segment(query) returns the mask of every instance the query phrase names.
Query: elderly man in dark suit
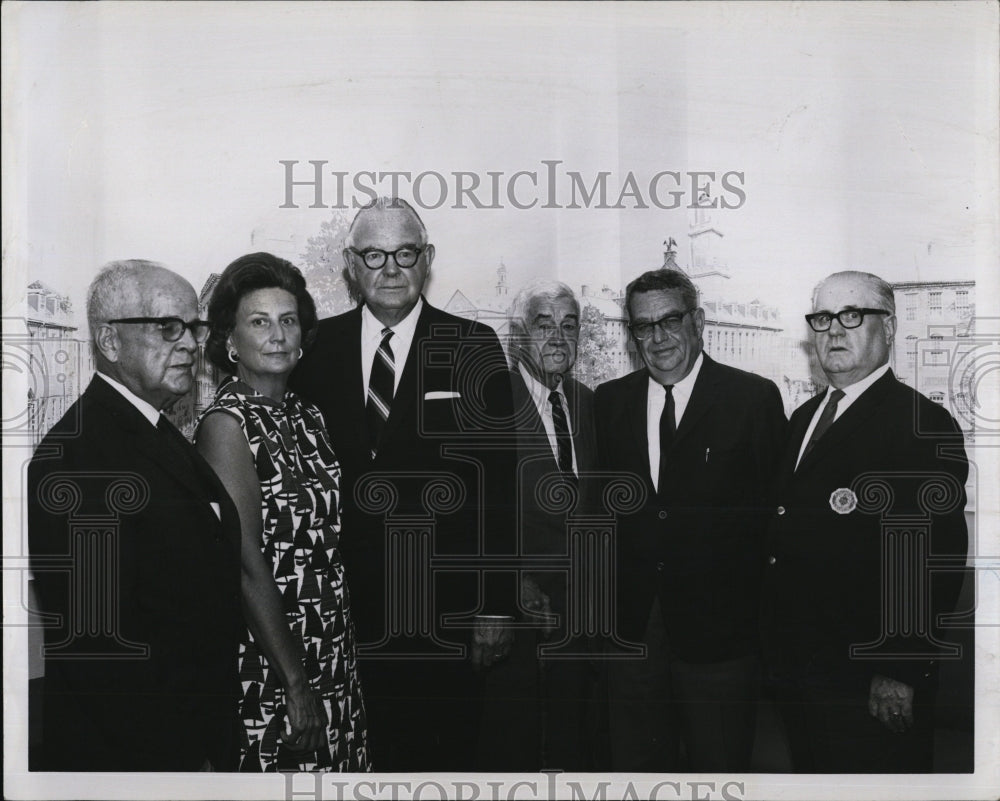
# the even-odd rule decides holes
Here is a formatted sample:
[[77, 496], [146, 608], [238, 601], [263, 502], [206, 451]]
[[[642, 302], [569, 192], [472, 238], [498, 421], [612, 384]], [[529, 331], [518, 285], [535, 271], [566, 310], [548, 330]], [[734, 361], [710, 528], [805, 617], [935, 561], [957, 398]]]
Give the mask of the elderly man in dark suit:
[[[570, 553], [566, 516], [580, 513], [593, 503], [594, 482], [587, 474], [595, 470], [596, 456], [592, 391], [570, 375], [576, 361], [580, 322], [580, 305], [569, 286], [554, 280], [537, 280], [522, 289], [512, 302], [509, 314], [509, 356], [512, 363], [510, 378], [517, 428], [517, 527], [521, 554], [528, 559], [565, 557]], [[488, 676], [488, 714], [483, 728], [481, 770], [537, 770], [544, 767], [572, 771], [592, 770], [590, 756], [594, 746], [588, 737], [594, 678], [586, 657], [591, 644], [568, 634], [567, 569], [529, 570], [522, 575], [522, 603], [526, 612], [559, 617], [536, 618], [537, 627], [518, 630], [512, 658]], [[576, 499], [573, 509], [556, 508], [544, 498], [560, 491], [551, 481], [565, 481]], [[543, 647], [559, 653], [559, 658], [544, 658]]]
[[[627, 286], [626, 304], [633, 336], [646, 368], [598, 387], [595, 400], [599, 463], [602, 469], [629, 472], [644, 479], [648, 500], [634, 513], [620, 515], [617, 522], [617, 634], [645, 646], [645, 657], [616, 659], [609, 663], [610, 729], [613, 769], [624, 771], [741, 771], [750, 768], [759, 680], [758, 623], [760, 552], [767, 511], [767, 489], [777, 463], [786, 423], [778, 390], [771, 381], [715, 362], [703, 350], [704, 311], [698, 307], [696, 289], [684, 272], [661, 269], [643, 274]], [[679, 758], [682, 743], [687, 760]]]
[[[317, 341], [293, 374], [293, 387], [321, 409], [342, 469], [343, 523], [341, 545], [360, 653], [373, 763], [380, 771], [467, 770], [472, 768], [481, 712], [482, 675], [472, 669], [505, 658], [513, 635], [495, 620], [514, 611], [517, 591], [513, 568], [513, 449], [512, 406], [506, 361], [495, 333], [487, 327], [432, 308], [422, 295], [436, 251], [417, 212], [403, 200], [385, 197], [360, 210], [350, 228], [344, 252], [345, 271], [364, 302], [351, 312], [321, 321]], [[507, 573], [487, 568], [486, 556], [508, 558]], [[471, 661], [465, 657], [471, 629]]]
[[788, 732], [794, 769], [803, 772], [926, 772], [932, 770], [933, 714], [938, 661], [942, 654], [959, 655], [941, 636], [941, 616], [955, 607], [967, 554], [964, 486], [968, 471], [962, 433], [947, 411], [898, 381], [888, 365], [896, 324], [892, 287], [873, 274], [850, 271], [832, 274], [816, 287], [809, 322], [818, 359], [830, 386], [792, 414], [787, 448], [778, 474], [776, 500], [768, 531], [762, 623], [769, 678]]
[[239, 589], [239, 520], [234, 505], [211, 469], [161, 412], [192, 388], [198, 342], [204, 341], [208, 324], [197, 319], [197, 297], [189, 282], [157, 264], [128, 260], [106, 266], [89, 288], [87, 312], [97, 372], [86, 391], [40, 443], [28, 471], [28, 522], [32, 565], [41, 611], [51, 617], [45, 630], [42, 769], [60, 771], [187, 771], [234, 769], [238, 746], [237, 648], [242, 629]]

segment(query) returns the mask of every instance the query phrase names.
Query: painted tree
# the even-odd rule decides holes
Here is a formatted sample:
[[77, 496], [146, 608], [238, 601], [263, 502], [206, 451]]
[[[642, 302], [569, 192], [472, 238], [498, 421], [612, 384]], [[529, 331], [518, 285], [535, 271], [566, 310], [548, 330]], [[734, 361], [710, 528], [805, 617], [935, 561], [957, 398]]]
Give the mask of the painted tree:
[[345, 276], [343, 257], [344, 242], [351, 221], [343, 211], [334, 211], [331, 219], [323, 222], [318, 233], [307, 240], [305, 250], [300, 257], [300, 262], [309, 290], [315, 300], [318, 316], [322, 318], [346, 311], [354, 307], [357, 301], [352, 297], [351, 288]]
[[596, 307], [583, 303], [581, 314], [578, 353], [574, 374], [577, 379], [592, 388], [605, 381], [617, 377], [618, 371], [614, 358], [615, 340], [607, 331], [604, 317]]

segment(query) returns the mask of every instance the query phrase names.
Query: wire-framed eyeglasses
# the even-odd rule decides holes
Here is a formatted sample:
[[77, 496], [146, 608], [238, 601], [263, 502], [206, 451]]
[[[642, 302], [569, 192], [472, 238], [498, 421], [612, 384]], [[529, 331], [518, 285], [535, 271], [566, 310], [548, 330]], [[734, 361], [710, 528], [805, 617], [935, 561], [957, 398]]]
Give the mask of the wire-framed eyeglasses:
[[198, 319], [188, 322], [178, 317], [132, 317], [108, 320], [108, 324], [150, 324], [158, 326], [161, 335], [166, 342], [177, 342], [183, 337], [185, 330], [190, 330], [196, 342], [202, 344], [207, 341], [211, 326], [209, 322]]
[[865, 315], [871, 314], [888, 316], [892, 313], [884, 309], [866, 308], [848, 308], [836, 313], [823, 311], [805, 315], [806, 320], [814, 332], [827, 332], [831, 327], [835, 318], [843, 328], [848, 329], [858, 328], [863, 323]]
[[360, 257], [365, 266], [371, 270], [377, 270], [383, 268], [391, 255], [397, 266], [404, 269], [413, 267], [427, 246], [406, 245], [393, 251], [387, 251], [375, 248], [367, 248], [359, 250], [352, 247], [348, 248], [351, 252]]

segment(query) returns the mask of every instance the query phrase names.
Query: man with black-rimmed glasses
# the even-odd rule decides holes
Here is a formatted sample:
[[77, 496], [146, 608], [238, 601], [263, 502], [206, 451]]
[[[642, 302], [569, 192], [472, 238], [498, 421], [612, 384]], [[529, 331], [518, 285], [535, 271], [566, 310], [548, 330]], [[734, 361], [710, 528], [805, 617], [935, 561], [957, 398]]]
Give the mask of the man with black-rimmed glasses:
[[741, 772], [750, 768], [759, 684], [758, 623], [760, 551], [767, 512], [767, 491], [780, 451], [786, 424], [779, 392], [771, 381], [718, 363], [703, 352], [704, 311], [698, 306], [697, 289], [683, 271], [661, 269], [643, 274], [628, 285], [625, 296], [631, 334], [646, 367], [597, 388], [595, 399], [599, 467], [636, 474], [646, 486], [646, 501], [637, 511], [617, 517], [616, 633], [646, 647], [643, 657], [609, 653], [609, 713], [612, 770], [627, 772]]
[[941, 616], [955, 607], [966, 559], [965, 484], [968, 470], [962, 434], [949, 412], [894, 378], [889, 362], [896, 326], [893, 289], [877, 275], [847, 270], [827, 277], [814, 290], [812, 314], [806, 315], [818, 361], [830, 386], [793, 412], [768, 530], [762, 627], [768, 681], [786, 726], [794, 770], [801, 772], [927, 772], [932, 771], [933, 721], [939, 654], [959, 657], [940, 630]]
[[473, 770], [481, 714], [483, 673], [477, 671], [507, 657], [513, 634], [499, 623], [514, 614], [518, 591], [512, 566], [505, 573], [478, 566], [488, 555], [513, 557], [515, 549], [513, 508], [514, 436], [511, 394], [504, 352], [493, 329], [434, 308], [422, 296], [436, 253], [417, 210], [401, 198], [380, 198], [359, 210], [350, 227], [343, 252], [346, 273], [361, 302], [355, 310], [320, 321], [317, 341], [293, 372], [292, 387], [320, 408], [341, 467], [340, 494], [344, 508], [340, 545], [358, 642], [373, 764], [379, 772]]
[[49, 616], [45, 629], [42, 760], [31, 768], [56, 771], [186, 771], [235, 769], [239, 735], [237, 651], [243, 628], [239, 589], [240, 521], [232, 501], [210, 467], [161, 412], [193, 387], [197, 349], [208, 333], [208, 324], [197, 319], [197, 296], [189, 282], [156, 263], [136, 260], [110, 263], [95, 277], [88, 292], [87, 313], [96, 372], [88, 388], [41, 442], [28, 469], [28, 522], [32, 569], [41, 611]]

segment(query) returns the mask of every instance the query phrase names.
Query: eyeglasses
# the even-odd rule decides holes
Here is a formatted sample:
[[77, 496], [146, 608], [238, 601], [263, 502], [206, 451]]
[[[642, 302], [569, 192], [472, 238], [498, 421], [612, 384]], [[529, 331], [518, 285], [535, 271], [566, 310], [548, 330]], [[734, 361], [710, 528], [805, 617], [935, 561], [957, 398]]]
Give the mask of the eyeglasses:
[[836, 319], [844, 329], [853, 329], [859, 327], [863, 322], [866, 314], [885, 315], [892, 315], [888, 310], [869, 308], [848, 308], [837, 313], [821, 312], [805, 315], [806, 320], [814, 332], [825, 332], [831, 328], [833, 320]]
[[535, 330], [541, 334], [544, 339], [551, 339], [559, 336], [564, 339], [575, 339], [578, 335], [580, 326], [576, 323], [566, 322], [558, 326], [553, 324], [548, 323], [534, 326]]
[[413, 267], [421, 254], [426, 249], [426, 245], [421, 247], [410, 245], [406, 245], [394, 251], [389, 251], [373, 248], [367, 248], [360, 251], [352, 247], [348, 248], [351, 252], [360, 257], [367, 268], [371, 270], [377, 270], [383, 268], [389, 256], [392, 256], [397, 266], [404, 269]]
[[157, 325], [164, 340], [168, 342], [176, 342], [182, 338], [186, 330], [190, 330], [196, 342], [201, 345], [207, 340], [210, 330], [210, 323], [202, 320], [195, 320], [187, 322], [177, 317], [133, 317], [115, 319], [106, 321], [110, 324], [152, 324]]
[[629, 328], [633, 336], [638, 340], [645, 340], [653, 336], [654, 328], [658, 328], [663, 333], [676, 333], [681, 329], [684, 317], [693, 310], [689, 309], [679, 313], [670, 313], [655, 321], [634, 323], [630, 324]]

